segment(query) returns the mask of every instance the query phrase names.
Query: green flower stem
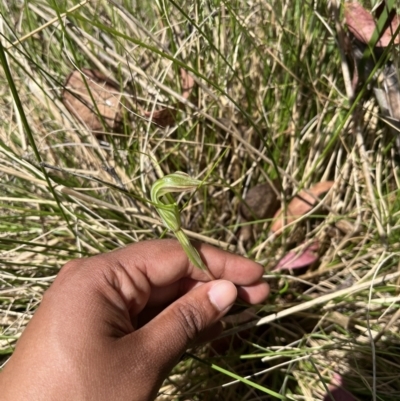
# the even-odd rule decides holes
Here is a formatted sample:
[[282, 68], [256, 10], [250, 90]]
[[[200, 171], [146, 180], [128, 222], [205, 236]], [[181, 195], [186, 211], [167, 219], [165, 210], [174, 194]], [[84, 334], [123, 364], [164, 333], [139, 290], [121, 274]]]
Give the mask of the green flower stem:
[[203, 182], [192, 178], [183, 172], [176, 172], [163, 177], [157, 180], [153, 185], [151, 189], [151, 199], [166, 228], [173, 232], [183, 248], [191, 263], [196, 267], [206, 273], [211, 280], [215, 279], [210, 272], [202, 260], [196, 248], [194, 248], [189, 239], [182, 229], [179, 209], [170, 192], [183, 192], [195, 189]]
[[200, 269], [205, 272], [210, 280], [215, 280], [215, 278], [208, 269], [201, 258], [196, 248], [194, 248], [189, 239], [187, 235], [181, 229], [173, 233], [180, 243], [188, 257], [191, 263], [196, 267]]

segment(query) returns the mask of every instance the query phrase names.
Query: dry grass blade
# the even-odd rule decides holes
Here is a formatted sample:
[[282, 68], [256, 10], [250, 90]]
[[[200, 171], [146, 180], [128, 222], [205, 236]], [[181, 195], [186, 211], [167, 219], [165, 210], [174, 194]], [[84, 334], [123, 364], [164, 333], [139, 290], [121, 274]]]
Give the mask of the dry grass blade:
[[273, 314], [252, 322], [224, 332], [220, 337], [225, 337], [252, 327], [257, 326], [266, 325], [283, 318], [309, 309], [319, 305], [324, 304], [332, 300], [358, 292], [383, 283], [387, 280], [394, 280], [400, 277], [400, 271], [368, 282], [358, 284], [351, 287], [324, 295], [317, 298]]

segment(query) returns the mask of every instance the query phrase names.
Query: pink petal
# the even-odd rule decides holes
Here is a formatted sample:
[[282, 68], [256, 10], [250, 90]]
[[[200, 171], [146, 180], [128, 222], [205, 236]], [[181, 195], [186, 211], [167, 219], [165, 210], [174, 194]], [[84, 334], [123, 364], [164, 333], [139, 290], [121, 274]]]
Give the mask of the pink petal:
[[320, 258], [317, 254], [313, 253], [318, 250], [319, 245], [317, 241], [315, 241], [307, 247], [299, 252], [291, 251], [286, 254], [278, 263], [273, 270], [296, 269], [308, 266], [315, 262]]

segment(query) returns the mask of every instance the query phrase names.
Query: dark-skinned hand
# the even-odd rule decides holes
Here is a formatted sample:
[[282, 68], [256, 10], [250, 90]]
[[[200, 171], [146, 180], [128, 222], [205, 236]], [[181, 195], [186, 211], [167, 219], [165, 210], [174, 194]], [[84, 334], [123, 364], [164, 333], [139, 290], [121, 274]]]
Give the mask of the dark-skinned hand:
[[0, 375], [0, 401], [46, 400], [141, 401], [154, 399], [163, 381], [188, 347], [213, 338], [221, 329], [220, 319], [225, 315], [238, 296], [248, 303], [255, 304], [264, 300], [268, 294], [268, 285], [260, 279], [264, 270], [257, 263], [204, 244], [196, 246], [216, 281], [209, 281], [204, 273], [190, 264], [179, 243], [173, 240], [156, 240], [134, 244], [123, 249], [85, 259], [73, 260], [63, 267], [54, 282], [44, 295], [42, 302], [18, 342], [14, 353]]

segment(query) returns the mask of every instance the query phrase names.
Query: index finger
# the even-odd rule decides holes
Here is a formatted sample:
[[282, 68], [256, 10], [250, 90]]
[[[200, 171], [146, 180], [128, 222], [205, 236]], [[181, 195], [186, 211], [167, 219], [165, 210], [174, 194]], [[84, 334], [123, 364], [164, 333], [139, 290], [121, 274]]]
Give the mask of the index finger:
[[[152, 286], [159, 287], [166, 286], [182, 278], [189, 278], [200, 281], [209, 281], [206, 274], [191, 264], [180, 244], [175, 240], [154, 240], [133, 244], [125, 248], [110, 253], [105, 255], [111, 262], [116, 262], [125, 268], [128, 273], [137, 269], [145, 275]], [[238, 255], [232, 254], [204, 243], [195, 245], [207, 267], [216, 279], [225, 279], [230, 281], [237, 285], [246, 286], [256, 283], [262, 277], [263, 271], [262, 266], [255, 262]]]

